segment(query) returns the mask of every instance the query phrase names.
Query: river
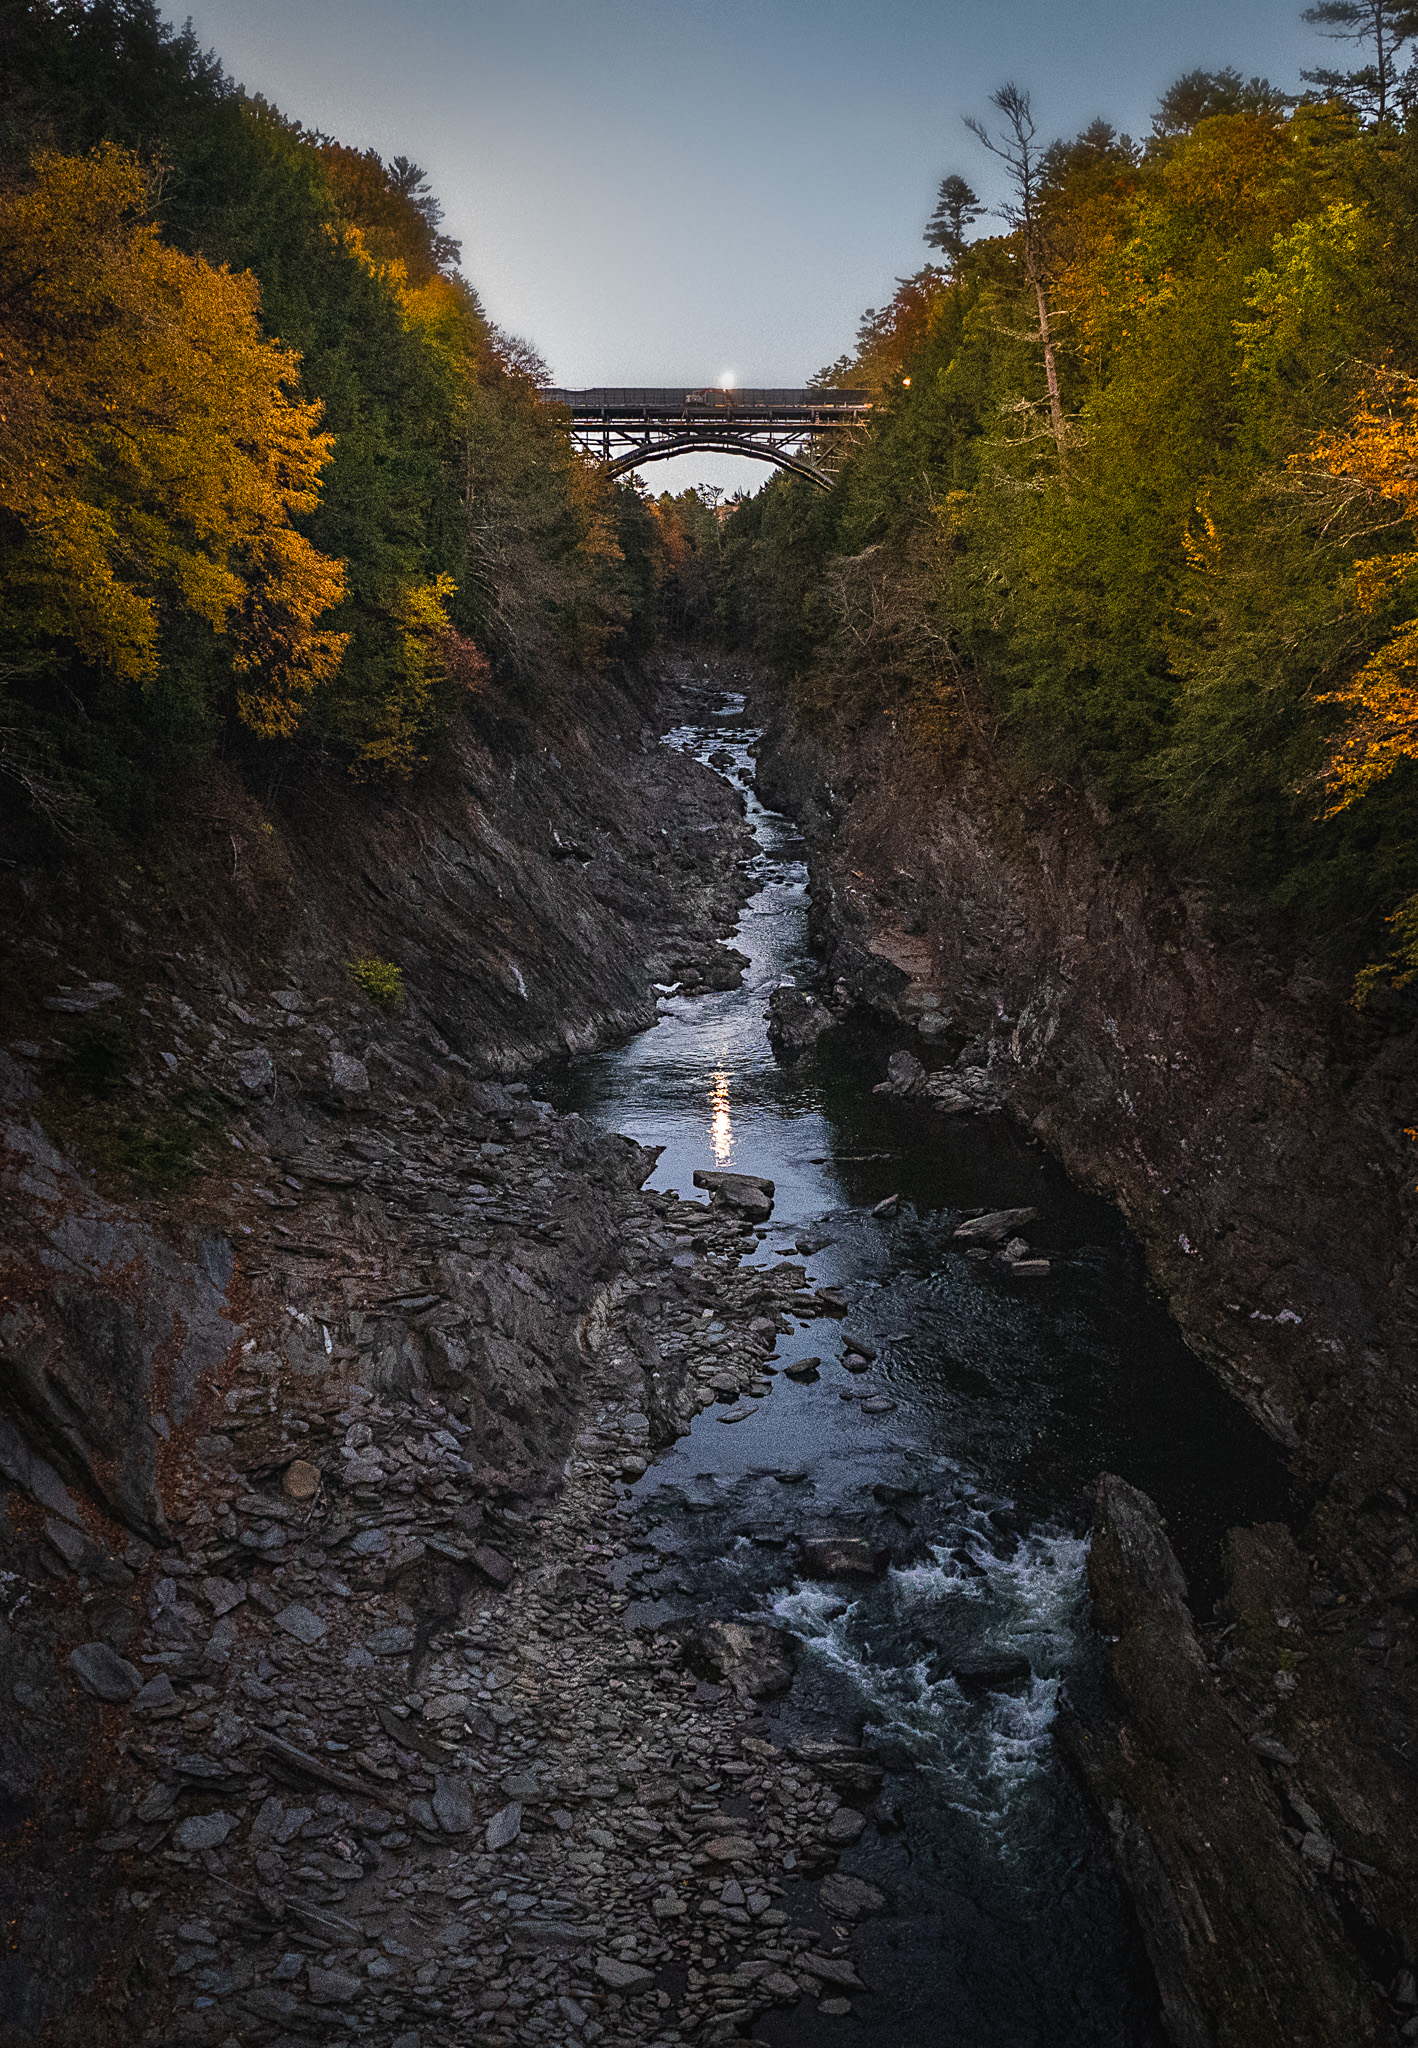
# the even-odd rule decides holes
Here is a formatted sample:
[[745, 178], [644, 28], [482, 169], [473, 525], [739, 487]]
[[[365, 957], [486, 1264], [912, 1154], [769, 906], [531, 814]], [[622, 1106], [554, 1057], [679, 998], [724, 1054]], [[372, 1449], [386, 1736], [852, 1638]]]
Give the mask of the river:
[[[707, 673], [688, 722], [665, 739], [719, 771], [741, 792], [758, 846], [756, 885], [734, 942], [751, 960], [740, 989], [713, 995], [663, 995], [659, 1023], [624, 1048], [577, 1063], [556, 1089], [562, 1104], [662, 1151], [651, 1184], [691, 1196], [697, 1166], [771, 1176], [777, 1200], [754, 1259], [805, 1258], [812, 1283], [841, 1286], [851, 1305], [842, 1323], [805, 1322], [781, 1338], [747, 1419], [727, 1428], [714, 1407], [650, 1467], [634, 1496], [663, 1565], [626, 1618], [648, 1627], [695, 1612], [774, 1620], [802, 1641], [793, 1692], [769, 1709], [775, 1742], [859, 1738], [887, 1771], [882, 1794], [840, 1866], [884, 1891], [891, 1909], [864, 1922], [853, 1953], [872, 1992], [839, 2018], [806, 2005], [760, 2018], [755, 2035], [775, 2048], [846, 2041], [873, 2048], [1148, 2048], [1162, 2040], [1146, 1961], [1099, 1826], [1062, 1762], [1053, 1735], [1072, 1671], [1089, 1653], [1086, 1563], [1091, 1496], [1099, 1472], [1118, 1472], [1158, 1500], [1201, 1612], [1219, 1592], [1220, 1537], [1231, 1522], [1284, 1516], [1290, 1503], [1274, 1449], [1196, 1361], [1147, 1283], [1139, 1253], [1114, 1209], [1078, 1188], [1002, 1114], [941, 1118], [871, 1092], [901, 1038], [866, 1029], [835, 1033], [798, 1064], [780, 1065], [766, 1040], [766, 999], [777, 984], [813, 985], [804, 850], [791, 822], [761, 806], [752, 786], [755, 732], [745, 701]], [[1051, 1265], [1047, 1278], [1023, 1280], [951, 1242], [963, 1213], [1027, 1205], [1039, 1211], [1026, 1236]], [[876, 1581], [824, 1582], [798, 1576], [800, 1537], [858, 1535], [891, 1550], [892, 1564]], [[785, 1903], [798, 1921], [824, 1920], [813, 1885], [787, 1870]], [[815, 1379], [793, 1380], [783, 1369], [808, 1355], [822, 1358]], [[861, 1370], [843, 1363], [852, 1336], [876, 1355]], [[871, 1213], [890, 1194], [901, 1197], [894, 1217]]]

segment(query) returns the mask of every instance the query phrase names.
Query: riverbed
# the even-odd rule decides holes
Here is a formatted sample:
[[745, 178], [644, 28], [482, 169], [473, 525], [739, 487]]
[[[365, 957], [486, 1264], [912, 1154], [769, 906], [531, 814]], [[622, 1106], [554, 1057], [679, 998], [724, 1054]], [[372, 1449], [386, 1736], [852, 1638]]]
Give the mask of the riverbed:
[[[791, 822], [761, 805], [752, 785], [756, 731], [746, 699], [706, 672], [688, 717], [664, 742], [705, 762], [740, 791], [757, 846], [753, 889], [733, 944], [750, 960], [740, 988], [707, 996], [664, 988], [657, 1025], [621, 1049], [576, 1064], [558, 1089], [562, 1104], [661, 1151], [651, 1185], [692, 1197], [694, 1170], [710, 1167], [771, 1177], [776, 1203], [751, 1259], [805, 1261], [812, 1285], [841, 1288], [848, 1307], [840, 1322], [802, 1321], [780, 1339], [754, 1394], [708, 1408], [633, 1488], [639, 1524], [654, 1532], [662, 1566], [626, 1610], [629, 1627], [657, 1632], [699, 1613], [776, 1622], [800, 1639], [800, 1670], [790, 1693], [767, 1710], [776, 1742], [861, 1742], [886, 1777], [840, 1867], [879, 1888], [890, 1906], [863, 1923], [853, 1952], [872, 1993], [827, 2016], [807, 2005], [762, 2016], [755, 2034], [778, 2048], [809, 2042], [1137, 2048], [1160, 2041], [1149, 1974], [1099, 1826], [1062, 1763], [1054, 1737], [1071, 1678], [1091, 1653], [1085, 1574], [1092, 1494], [1100, 1471], [1116, 1471], [1158, 1500], [1201, 1611], [1215, 1599], [1224, 1528], [1288, 1513], [1286, 1479], [1272, 1448], [1185, 1347], [1116, 1212], [1072, 1183], [1001, 1114], [943, 1118], [872, 1092], [900, 1039], [869, 1028], [832, 1032], [800, 1062], [780, 1064], [767, 1041], [766, 1004], [775, 985], [813, 986], [804, 850]], [[1006, 1208], [1036, 1209], [1025, 1234], [1048, 1274], [1029, 1280], [954, 1243], [963, 1216]], [[804, 1577], [804, 1538], [859, 1537], [890, 1560], [877, 1577]], [[799, 1919], [818, 1910], [808, 1878], [785, 1868], [786, 1903]], [[703, 1343], [717, 1336], [712, 1307], [703, 1312]]]

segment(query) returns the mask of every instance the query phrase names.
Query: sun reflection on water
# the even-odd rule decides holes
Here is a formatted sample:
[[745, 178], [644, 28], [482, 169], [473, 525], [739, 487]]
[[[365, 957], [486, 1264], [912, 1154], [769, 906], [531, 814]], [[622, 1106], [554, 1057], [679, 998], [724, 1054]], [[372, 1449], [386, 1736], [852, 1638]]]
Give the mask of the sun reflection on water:
[[727, 1072], [720, 1068], [713, 1074], [709, 1100], [711, 1119], [710, 1142], [716, 1166], [722, 1170], [728, 1165], [732, 1150], [732, 1126], [729, 1095], [729, 1081]]

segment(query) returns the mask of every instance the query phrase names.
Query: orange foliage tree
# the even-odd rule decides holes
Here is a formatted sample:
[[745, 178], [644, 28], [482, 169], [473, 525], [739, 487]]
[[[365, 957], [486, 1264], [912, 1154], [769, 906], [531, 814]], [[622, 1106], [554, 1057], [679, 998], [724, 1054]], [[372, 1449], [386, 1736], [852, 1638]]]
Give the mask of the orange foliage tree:
[[[1303, 463], [1338, 484], [1344, 512], [1365, 511], [1372, 538], [1376, 509], [1379, 533], [1411, 542], [1418, 528], [1418, 378], [1386, 370], [1375, 375], [1346, 432], [1321, 436], [1307, 453]], [[1327, 768], [1333, 794], [1331, 814], [1347, 807], [1406, 760], [1418, 759], [1418, 618], [1402, 623], [1343, 688], [1323, 700], [1345, 706], [1354, 717], [1330, 754]], [[1355, 566], [1355, 599], [1362, 613], [1377, 615], [1399, 602], [1418, 574], [1418, 551], [1409, 545], [1364, 555]]]
[[8, 516], [0, 617], [9, 626], [72, 643], [88, 659], [140, 684], [155, 677], [163, 607], [174, 606], [205, 621], [232, 648], [241, 717], [262, 736], [290, 735], [309, 693], [336, 673], [347, 639], [317, 623], [343, 593], [343, 565], [313, 548], [294, 523], [315, 508], [333, 439], [320, 431], [320, 406], [294, 397], [299, 358], [261, 335], [257, 282], [165, 246], [150, 218], [153, 184], [132, 154], [107, 144], [87, 156], [41, 155], [28, 181], [0, 196], [0, 433], [0, 504]]

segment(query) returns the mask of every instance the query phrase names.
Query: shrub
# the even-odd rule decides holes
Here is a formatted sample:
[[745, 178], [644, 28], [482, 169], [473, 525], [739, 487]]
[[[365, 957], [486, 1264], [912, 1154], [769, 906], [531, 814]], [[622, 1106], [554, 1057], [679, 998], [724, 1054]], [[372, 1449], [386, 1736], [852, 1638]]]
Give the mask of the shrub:
[[355, 960], [347, 963], [351, 977], [367, 997], [381, 1009], [394, 1010], [402, 1004], [404, 993], [402, 970], [396, 965], [372, 956]]

